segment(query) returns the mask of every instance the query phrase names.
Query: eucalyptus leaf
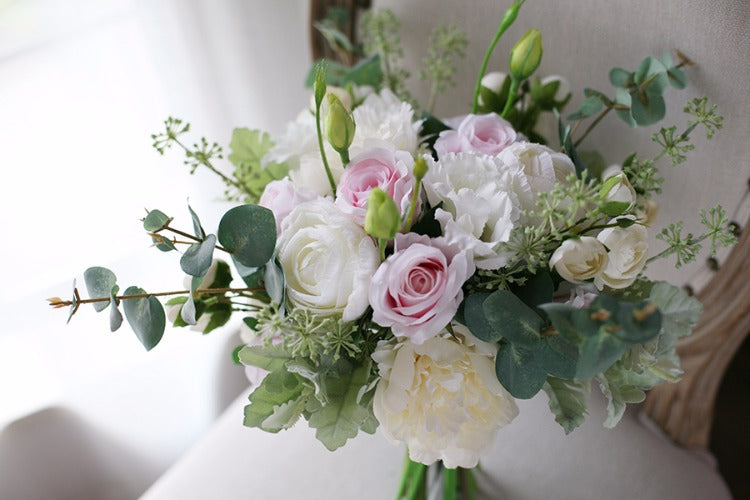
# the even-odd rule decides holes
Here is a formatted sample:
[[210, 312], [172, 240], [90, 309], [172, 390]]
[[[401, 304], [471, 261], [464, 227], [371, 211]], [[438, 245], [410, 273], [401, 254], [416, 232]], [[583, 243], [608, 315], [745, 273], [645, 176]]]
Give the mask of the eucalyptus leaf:
[[264, 273], [264, 268], [245, 266], [239, 262], [237, 260], [233, 255], [232, 260], [236, 270], [247, 287], [252, 288], [260, 288]]
[[580, 120], [592, 116], [600, 111], [604, 106], [604, 104], [597, 94], [588, 97], [581, 103], [576, 112], [571, 114], [566, 118], [569, 120]]
[[553, 377], [548, 377], [546, 382], [543, 387], [549, 399], [549, 405], [550, 411], [554, 414], [556, 422], [561, 425], [566, 434], [568, 434], [581, 425], [585, 419], [587, 412], [589, 394], [590, 396], [591, 385], [589, 381], [582, 381], [566, 380]]
[[187, 297], [187, 301], [183, 305], [180, 312], [181, 319], [188, 325], [195, 325], [197, 322], [197, 313], [195, 301], [195, 293], [202, 280], [200, 277], [192, 277], [190, 287], [190, 291]]
[[631, 102], [631, 114], [638, 126], [645, 126], [653, 124], [661, 120], [666, 115], [666, 106], [664, 98], [660, 95], [653, 95], [646, 92], [638, 92], [637, 95], [634, 95]]
[[547, 377], [546, 370], [536, 357], [534, 350], [522, 347], [517, 347], [507, 342], [502, 342], [498, 350], [495, 364], [496, 374], [498, 379], [505, 389], [514, 397], [521, 399], [529, 399], [540, 391]]
[[285, 287], [283, 271], [277, 261], [274, 258], [265, 265], [264, 277], [263, 280], [266, 291], [271, 299], [272, 302], [279, 305], [283, 304]]
[[[97, 266], [88, 268], [84, 273], [84, 281], [90, 298], [110, 298], [111, 292], [116, 283], [116, 276], [112, 271], [106, 268]], [[108, 301], [94, 302], [91, 304], [98, 313], [104, 310], [111, 303]]]
[[257, 205], [247, 204], [235, 207], [226, 212], [219, 223], [218, 236], [220, 243], [232, 253], [234, 258], [243, 265], [249, 267], [259, 267], [267, 263], [273, 255], [276, 243], [276, 225], [273, 213], [269, 209]]
[[194, 231], [195, 236], [201, 241], [205, 240], [206, 236], [205, 231], [204, 231], [199, 218], [196, 212], [192, 208], [188, 203], [188, 209], [192, 220]]
[[[125, 316], [131, 327], [140, 341], [147, 350], [150, 350], [158, 344], [162, 337], [164, 332], [166, 321], [164, 310], [159, 300], [154, 297], [143, 298], [123, 299], [123, 306]], [[124, 291], [124, 296], [141, 295], [146, 293], [142, 288], [132, 286]]]
[[496, 290], [483, 303], [483, 311], [488, 324], [504, 338], [515, 345], [522, 346], [533, 346], [541, 341], [540, 330], [544, 325], [544, 321], [534, 310], [530, 308], [511, 292], [506, 290]]
[[535, 308], [542, 304], [551, 302], [555, 288], [550, 272], [544, 269], [539, 269], [535, 274], [528, 276], [523, 285], [510, 287], [513, 294], [521, 300], [525, 304], [531, 308]]
[[619, 68], [613, 68], [609, 74], [609, 79], [612, 85], [616, 87], [626, 87], [632, 84], [634, 75], [626, 70]]
[[155, 246], [159, 250], [163, 252], [175, 251], [176, 247], [174, 243], [170, 239], [159, 234], [151, 234], [152, 241]]
[[219, 302], [208, 307], [204, 313], [209, 315], [209, 320], [204, 329], [202, 333], [206, 334], [226, 324], [231, 317], [233, 311], [231, 304], [224, 302]]
[[158, 210], [150, 210], [143, 221], [143, 226], [146, 231], [151, 232], [157, 232], [165, 228], [173, 219], [162, 212]]
[[668, 80], [670, 85], [677, 89], [683, 89], [687, 87], [688, 81], [687, 75], [680, 69], [676, 67], [671, 67], [667, 72]]
[[112, 287], [110, 295], [110, 302], [111, 306], [110, 311], [110, 331], [114, 332], [119, 329], [123, 321], [123, 317], [118, 307], [118, 302], [116, 298], [116, 295], [120, 288], [116, 285]]
[[483, 307], [483, 302], [490, 296], [486, 293], [473, 293], [468, 295], [464, 301], [463, 308], [463, 318], [467, 327], [475, 337], [486, 342], [494, 342], [499, 341], [502, 337], [498, 329], [493, 328], [486, 319]]
[[216, 235], [210, 234], [202, 242], [193, 244], [185, 251], [180, 260], [180, 265], [183, 271], [187, 274], [194, 277], [204, 277], [212, 263], [214, 250], [216, 243]]

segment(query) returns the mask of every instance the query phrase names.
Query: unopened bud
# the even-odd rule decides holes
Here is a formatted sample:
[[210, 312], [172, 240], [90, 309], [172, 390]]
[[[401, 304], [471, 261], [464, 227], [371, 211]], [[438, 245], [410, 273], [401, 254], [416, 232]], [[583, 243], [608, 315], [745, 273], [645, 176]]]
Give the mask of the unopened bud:
[[368, 200], [364, 226], [365, 232], [374, 237], [380, 239], [392, 239], [398, 231], [401, 225], [401, 217], [399, 209], [391, 197], [381, 189], [376, 187], [371, 190]]
[[510, 74], [517, 80], [524, 80], [530, 77], [538, 67], [541, 61], [543, 50], [541, 32], [535, 29], [531, 29], [518, 41], [511, 51], [510, 62]]
[[320, 106], [326, 93], [326, 79], [327, 67], [324, 62], [320, 62], [316, 65], [313, 91], [316, 108], [317, 110]]
[[335, 150], [340, 153], [348, 150], [354, 137], [356, 127], [353, 119], [351, 115], [339, 98], [333, 93], [327, 94], [327, 112], [325, 116], [325, 131], [328, 141]]
[[425, 158], [420, 156], [415, 160], [413, 169], [413, 173], [415, 178], [417, 182], [420, 182], [424, 177], [428, 171], [428, 167]]
[[607, 216], [614, 217], [624, 214], [634, 206], [636, 199], [636, 192], [628, 180], [625, 174], [621, 172], [620, 173], [606, 178], [600, 189], [600, 194], [604, 200], [602, 206], [602, 210]]

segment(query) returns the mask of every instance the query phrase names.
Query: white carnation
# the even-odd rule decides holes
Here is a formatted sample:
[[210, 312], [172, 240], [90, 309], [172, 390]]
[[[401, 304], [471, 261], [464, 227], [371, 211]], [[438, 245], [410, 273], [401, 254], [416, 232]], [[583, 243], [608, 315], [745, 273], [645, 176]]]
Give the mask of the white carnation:
[[418, 146], [418, 133], [421, 122], [414, 120], [414, 111], [411, 105], [398, 99], [390, 90], [385, 89], [378, 93], [373, 93], [367, 96], [363, 103], [354, 109], [353, 116], [356, 126], [352, 147], [359, 148], [368, 140], [375, 139], [387, 142], [396, 149], [415, 153]]
[[481, 269], [496, 269], [506, 265], [509, 255], [501, 249], [501, 244], [507, 241], [520, 216], [521, 208], [533, 203], [533, 195], [522, 167], [519, 163], [507, 164], [500, 158], [466, 153], [449, 153], [436, 162], [428, 158], [428, 171], [424, 181], [425, 191], [432, 206], [442, 203], [442, 207], [436, 211], [435, 216], [440, 223], [448, 242], [470, 250], [474, 255], [476, 266]]
[[330, 199], [317, 199], [297, 206], [283, 222], [281, 235], [277, 243], [278, 257], [285, 275], [287, 296], [292, 305], [304, 308], [321, 315], [343, 314], [343, 321], [352, 321], [361, 316], [368, 307], [368, 293], [370, 281], [380, 263], [379, 253], [372, 240], [366, 233], [339, 210]]
[[426, 464], [441, 460], [450, 468], [460, 467], [471, 468], [477, 465], [480, 453], [490, 445], [497, 430], [511, 421], [519, 413], [515, 401], [498, 382], [494, 368], [495, 346], [478, 340], [463, 325], [453, 324], [455, 338], [446, 333], [430, 339], [419, 345], [407, 341], [397, 344], [381, 341], [372, 356], [377, 363], [382, 378], [377, 385], [373, 406], [375, 415], [385, 436], [393, 442], [406, 442], [411, 460]]

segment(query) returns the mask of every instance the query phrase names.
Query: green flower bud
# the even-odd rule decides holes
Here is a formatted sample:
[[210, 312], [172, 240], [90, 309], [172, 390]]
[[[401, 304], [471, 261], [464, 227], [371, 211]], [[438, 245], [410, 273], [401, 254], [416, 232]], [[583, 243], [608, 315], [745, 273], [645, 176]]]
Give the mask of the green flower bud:
[[333, 93], [328, 93], [327, 97], [328, 101], [327, 112], [325, 116], [325, 131], [328, 141], [335, 150], [340, 153], [347, 151], [353, 140], [356, 128], [355, 123], [351, 115], [340, 99]]
[[621, 172], [605, 179], [600, 189], [600, 195], [604, 201], [600, 209], [606, 214], [611, 217], [615, 217], [623, 214], [629, 211], [635, 205], [636, 197], [636, 192], [628, 180], [625, 174]]
[[381, 189], [376, 187], [371, 190], [368, 200], [364, 228], [366, 233], [378, 239], [392, 239], [401, 227], [401, 215], [399, 209], [391, 197]]
[[424, 158], [420, 156], [415, 160], [413, 169], [413, 173], [415, 178], [417, 182], [420, 182], [426, 174], [428, 169], [426, 162]]
[[326, 93], [326, 79], [327, 67], [325, 62], [321, 61], [316, 65], [314, 82], [313, 86], [313, 90], [316, 107], [316, 110], [319, 109], [324, 97]]
[[535, 29], [531, 29], [517, 42], [511, 51], [510, 62], [510, 72], [513, 77], [518, 80], [524, 80], [531, 76], [538, 67], [541, 61], [543, 50], [541, 32]]

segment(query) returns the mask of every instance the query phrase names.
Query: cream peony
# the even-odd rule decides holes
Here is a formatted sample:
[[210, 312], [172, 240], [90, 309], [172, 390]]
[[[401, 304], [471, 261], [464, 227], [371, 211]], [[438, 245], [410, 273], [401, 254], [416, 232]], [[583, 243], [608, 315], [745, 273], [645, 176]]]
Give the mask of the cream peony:
[[605, 285], [614, 289], [621, 289], [630, 286], [641, 272], [646, 264], [648, 247], [647, 238], [647, 229], [643, 225], [635, 224], [627, 228], [616, 227], [604, 229], [598, 234], [597, 239], [609, 249], [607, 266], [596, 277], [594, 282], [598, 289], [602, 289]]
[[385, 89], [378, 93], [373, 93], [367, 96], [362, 104], [354, 109], [353, 116], [356, 126], [355, 136], [352, 144], [353, 154], [359, 151], [362, 146], [369, 140], [375, 139], [389, 143], [395, 149], [415, 153], [418, 146], [418, 132], [421, 124], [420, 120], [415, 122], [414, 111], [411, 105], [398, 99], [390, 90]]
[[496, 269], [505, 265], [509, 256], [501, 248], [501, 244], [508, 241], [511, 232], [520, 217], [521, 208], [533, 203], [533, 194], [520, 164], [507, 165], [500, 158], [466, 153], [451, 153], [436, 161], [428, 159], [428, 171], [423, 183], [429, 202], [433, 207], [442, 202], [442, 207], [436, 211], [435, 217], [441, 224], [447, 241], [471, 252], [474, 256], [476, 267], [482, 269]]
[[584, 236], [579, 238], [565, 240], [555, 251], [550, 258], [549, 267], [553, 268], [568, 282], [580, 284], [598, 275], [604, 269], [608, 262], [607, 250], [602, 243], [593, 237]]
[[455, 338], [446, 332], [419, 345], [408, 342], [396, 343], [381, 341], [372, 356], [377, 363], [381, 377], [376, 389], [374, 401], [374, 413], [385, 436], [392, 442], [406, 442], [411, 460], [426, 464], [441, 460], [450, 468], [460, 467], [471, 468], [477, 465], [480, 453], [490, 445], [496, 430], [510, 422], [519, 413], [515, 401], [500, 384], [496, 377], [494, 367], [495, 346], [478, 340], [463, 325], [453, 324]]
[[378, 251], [370, 237], [348, 217], [339, 211], [330, 199], [317, 199], [297, 206], [287, 217], [282, 225], [282, 232], [277, 244], [278, 257], [285, 275], [287, 298], [293, 306], [308, 309], [317, 314], [324, 315], [343, 314], [343, 321], [351, 321], [360, 317], [368, 307], [368, 291], [370, 281], [380, 263]]

